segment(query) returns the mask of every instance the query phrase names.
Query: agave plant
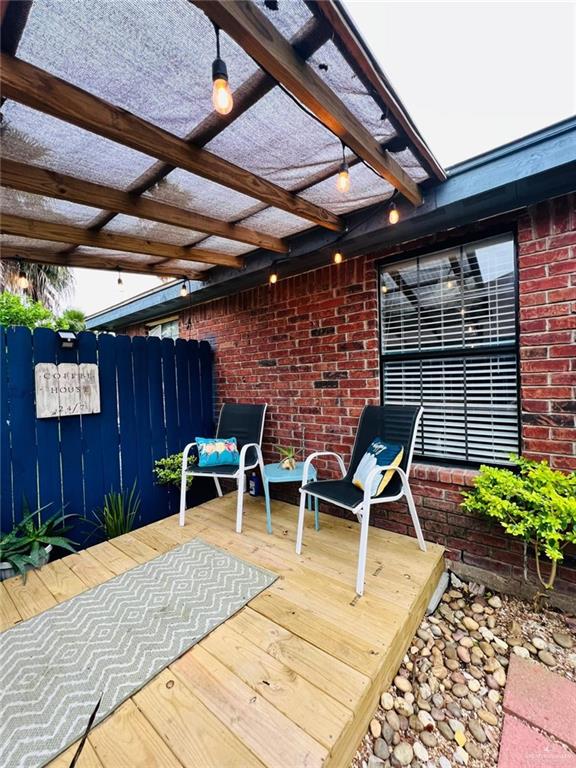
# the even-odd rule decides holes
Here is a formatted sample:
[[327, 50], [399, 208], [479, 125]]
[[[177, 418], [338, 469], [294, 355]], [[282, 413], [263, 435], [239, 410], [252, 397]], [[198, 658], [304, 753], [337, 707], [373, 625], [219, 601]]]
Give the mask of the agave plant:
[[65, 534], [70, 528], [64, 525], [64, 521], [76, 515], [63, 515], [62, 510], [42, 521], [40, 513], [50, 505], [46, 505], [33, 512], [27, 511], [21, 521], [7, 534], [0, 533], [0, 562], [9, 564], [15, 573], [22, 575], [24, 581], [29, 568], [39, 568], [47, 562], [49, 555], [49, 547], [59, 547], [75, 553], [74, 543]]
[[105, 495], [102, 509], [94, 512], [96, 529], [102, 532], [106, 539], [110, 539], [122, 535], [131, 531], [139, 511], [141, 502], [140, 494], [136, 490], [136, 480], [129, 491], [123, 490], [118, 492], [112, 491]]

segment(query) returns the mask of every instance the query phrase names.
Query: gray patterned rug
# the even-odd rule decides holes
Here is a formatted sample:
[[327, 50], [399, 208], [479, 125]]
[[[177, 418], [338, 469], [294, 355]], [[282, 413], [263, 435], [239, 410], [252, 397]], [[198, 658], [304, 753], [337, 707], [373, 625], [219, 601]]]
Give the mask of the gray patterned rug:
[[5, 768], [33, 768], [44, 765], [80, 737], [101, 694], [102, 700], [95, 723], [99, 722], [164, 668], [275, 581], [276, 576], [196, 539], [124, 573], [0, 634], [0, 767]]

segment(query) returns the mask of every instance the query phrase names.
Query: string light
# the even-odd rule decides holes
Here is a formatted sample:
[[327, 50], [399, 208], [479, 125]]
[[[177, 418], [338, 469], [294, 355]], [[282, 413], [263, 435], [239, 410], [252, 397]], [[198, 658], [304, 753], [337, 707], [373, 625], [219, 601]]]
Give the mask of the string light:
[[448, 280], [446, 284], [446, 288], [450, 290], [454, 288], [455, 286], [455, 282], [451, 279], [449, 280]]
[[349, 193], [351, 183], [350, 180], [349, 167], [346, 161], [345, 154], [345, 147], [343, 142], [342, 145], [342, 160], [336, 181], [337, 190], [343, 194]]
[[333, 260], [334, 264], [338, 265], [341, 264], [344, 259], [342, 252], [338, 251], [336, 251], [333, 256]]
[[388, 292], [388, 288], [384, 283], [381, 287], [381, 292], [382, 294], [386, 294]]
[[117, 286], [118, 286], [121, 293], [123, 292], [124, 288], [123, 280], [119, 269], [118, 271]]
[[29, 288], [29, 281], [24, 271], [20, 269], [19, 275], [17, 280], [17, 284], [20, 289], [24, 291]]
[[222, 115], [226, 115], [230, 113], [233, 107], [233, 98], [228, 79], [228, 73], [226, 64], [220, 55], [220, 28], [214, 24], [216, 36], [216, 57], [212, 65], [212, 78], [213, 82], [212, 95], [212, 103], [215, 110]]
[[268, 281], [271, 286], [274, 285], [278, 282], [278, 272], [277, 267], [273, 265], [270, 269], [269, 274]]
[[388, 220], [391, 225], [394, 225], [398, 223], [400, 219], [400, 215], [398, 209], [394, 200], [392, 200], [389, 206], [388, 213]]
[[186, 281], [184, 281], [180, 289], [180, 296], [181, 298], [185, 298], [188, 294], [188, 290], [187, 286]]

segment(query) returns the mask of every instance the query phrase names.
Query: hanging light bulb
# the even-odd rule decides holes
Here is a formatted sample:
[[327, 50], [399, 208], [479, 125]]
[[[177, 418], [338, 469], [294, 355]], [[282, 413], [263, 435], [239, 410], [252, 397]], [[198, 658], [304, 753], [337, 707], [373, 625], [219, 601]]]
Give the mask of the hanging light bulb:
[[349, 192], [351, 184], [350, 180], [349, 167], [346, 161], [345, 154], [345, 147], [343, 142], [342, 145], [342, 160], [336, 181], [336, 185], [337, 189], [340, 193], [345, 194]]
[[276, 284], [278, 281], [278, 270], [276, 266], [272, 266], [270, 269], [269, 274], [268, 281], [271, 286]]
[[216, 58], [213, 62], [212, 67], [212, 77], [213, 81], [212, 96], [212, 103], [215, 110], [222, 115], [226, 115], [230, 113], [233, 107], [233, 98], [228, 79], [228, 75], [226, 63], [220, 58], [220, 29], [215, 24], [216, 40]]
[[338, 251], [336, 251], [333, 256], [333, 260], [334, 264], [338, 265], [342, 263], [344, 259], [342, 252]]
[[455, 286], [455, 284], [454, 280], [450, 279], [451, 280], [448, 280], [446, 284], [446, 288], [450, 290], [454, 288]]
[[400, 215], [398, 209], [393, 199], [389, 206], [388, 218], [389, 224], [393, 225], [397, 224], [400, 219]]
[[123, 280], [119, 269], [118, 273], [117, 284], [121, 294], [122, 292], [123, 294], [124, 288]]
[[20, 270], [17, 281], [17, 284], [20, 289], [24, 291], [29, 288], [29, 281], [24, 271]]
[[186, 281], [184, 281], [180, 289], [180, 296], [181, 298], [185, 298], [188, 294], [188, 290], [187, 286]]
[[384, 284], [382, 284], [381, 288], [381, 292], [383, 295], [387, 293], [388, 291], [388, 287]]

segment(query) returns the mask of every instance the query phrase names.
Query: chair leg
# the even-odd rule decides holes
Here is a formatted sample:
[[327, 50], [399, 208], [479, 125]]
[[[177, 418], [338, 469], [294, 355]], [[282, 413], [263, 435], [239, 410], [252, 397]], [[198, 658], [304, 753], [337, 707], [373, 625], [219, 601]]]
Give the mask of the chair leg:
[[217, 476], [213, 476], [214, 481], [217, 493], [219, 497], [223, 497], [223, 494], [219, 480]]
[[305, 518], [306, 506], [306, 498], [307, 494], [300, 492], [300, 497], [299, 512], [297, 532], [296, 552], [299, 556], [301, 554], [303, 539], [304, 522]]
[[244, 489], [245, 483], [245, 477], [244, 473], [241, 473], [238, 478], [237, 504], [236, 527], [236, 532], [241, 534], [242, 530], [243, 502]]
[[412, 521], [415, 529], [416, 535], [420, 549], [425, 552], [427, 548], [423, 535], [420, 524], [415, 504], [410, 487], [408, 483], [404, 483], [403, 487], [407, 502]]
[[185, 473], [182, 473], [181, 479], [180, 498], [179, 521], [179, 526], [184, 526], [185, 524], [186, 501], [187, 481], [187, 477]]
[[360, 536], [359, 550], [356, 585], [356, 593], [361, 597], [364, 592], [364, 584], [366, 564], [369, 525], [370, 505], [368, 504], [363, 506], [362, 513]]

